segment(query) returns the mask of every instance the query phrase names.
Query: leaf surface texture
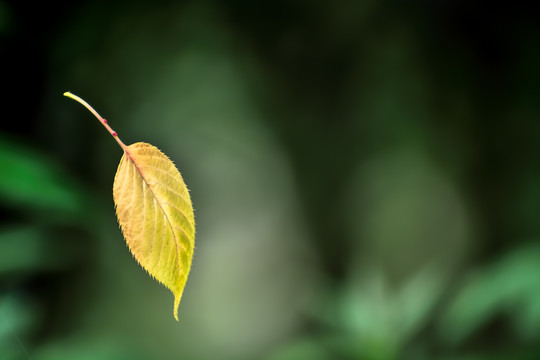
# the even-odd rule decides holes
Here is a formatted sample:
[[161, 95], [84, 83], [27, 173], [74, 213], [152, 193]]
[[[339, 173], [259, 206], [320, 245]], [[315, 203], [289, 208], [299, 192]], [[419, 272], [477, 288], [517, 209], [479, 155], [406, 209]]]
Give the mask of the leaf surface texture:
[[158, 149], [150, 144], [139, 142], [127, 147], [121, 160], [114, 181], [113, 194], [118, 220], [128, 246], [136, 260], [151, 276], [171, 290], [174, 296], [174, 317], [178, 321], [178, 308], [191, 266], [194, 248], [195, 226], [193, 209], [189, 193], [180, 173], [170, 159]]

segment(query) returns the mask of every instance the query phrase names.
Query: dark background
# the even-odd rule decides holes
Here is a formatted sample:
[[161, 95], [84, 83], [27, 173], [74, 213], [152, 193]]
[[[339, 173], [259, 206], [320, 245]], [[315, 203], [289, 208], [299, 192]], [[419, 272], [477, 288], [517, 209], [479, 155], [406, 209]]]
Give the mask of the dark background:
[[[362, 2], [252, 1], [79, 1], [24, 2], [0, 0], [1, 127], [0, 132], [0, 359], [369, 359], [540, 359], [540, 13], [521, 4], [454, 1], [368, 1]], [[126, 248], [114, 214], [111, 183], [123, 152], [87, 110], [61, 94], [68, 90], [90, 102], [128, 144], [143, 140], [157, 146], [175, 162], [190, 189], [196, 213], [197, 231], [195, 259], [179, 311], [179, 324], [172, 317], [173, 296], [143, 272]]]

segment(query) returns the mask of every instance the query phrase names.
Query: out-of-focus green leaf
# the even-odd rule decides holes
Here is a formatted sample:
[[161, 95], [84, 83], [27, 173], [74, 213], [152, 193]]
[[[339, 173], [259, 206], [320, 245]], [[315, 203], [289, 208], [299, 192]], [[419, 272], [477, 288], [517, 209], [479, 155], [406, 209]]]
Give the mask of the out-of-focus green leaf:
[[359, 271], [357, 276], [352, 276], [348, 286], [344, 291], [338, 292], [337, 303], [333, 304], [331, 300], [329, 307], [335, 307], [328, 312], [324, 311], [317, 317], [329, 328], [340, 329], [340, 339], [352, 338], [352, 340], [337, 342], [332, 346], [349, 357], [374, 360], [395, 359], [405, 344], [412, 338], [421, 331], [434, 307], [441, 296], [444, 283], [444, 278], [431, 267], [426, 267], [397, 287], [390, 283], [383, 272], [375, 269]]
[[41, 271], [47, 269], [52, 269], [60, 267], [70, 260], [65, 256], [62, 250], [66, 250], [65, 246], [59, 247], [60, 243], [56, 241], [47, 241], [49, 240], [44, 229], [36, 227], [22, 227], [0, 230], [0, 275], [7, 274], [17, 274], [24, 272]]
[[25, 345], [25, 335], [33, 325], [35, 318], [35, 310], [29, 302], [24, 297], [13, 294], [0, 297], [0, 359], [25, 359], [29, 350]]
[[439, 331], [443, 340], [450, 344], [457, 344], [465, 339], [487, 322], [497, 313], [510, 312], [519, 328], [520, 324], [530, 332], [540, 335], [540, 291], [538, 290], [540, 282], [540, 246], [528, 246], [513, 252], [478, 273], [463, 287], [442, 317], [439, 323]]
[[0, 201], [5, 204], [24, 209], [60, 212], [64, 214], [80, 214], [83, 207], [83, 192], [72, 180], [51, 161], [40, 153], [4, 139], [0, 139]]
[[433, 307], [441, 292], [441, 284], [433, 272], [425, 269], [399, 288], [393, 289], [380, 273], [369, 277], [359, 286], [351, 289], [343, 299], [341, 316], [343, 325], [351, 331], [366, 339], [375, 338], [380, 338], [392, 343], [400, 343], [406, 340], [420, 328], [429, 312]]

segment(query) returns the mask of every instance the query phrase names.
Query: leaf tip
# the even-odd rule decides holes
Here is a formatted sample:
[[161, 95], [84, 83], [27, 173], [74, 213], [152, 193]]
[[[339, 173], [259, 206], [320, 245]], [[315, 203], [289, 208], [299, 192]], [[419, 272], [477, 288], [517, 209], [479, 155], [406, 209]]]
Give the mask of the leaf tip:
[[173, 311], [173, 315], [176, 321], [179, 321], [178, 316], [178, 309], [181, 297], [182, 296], [175, 295], [175, 298]]

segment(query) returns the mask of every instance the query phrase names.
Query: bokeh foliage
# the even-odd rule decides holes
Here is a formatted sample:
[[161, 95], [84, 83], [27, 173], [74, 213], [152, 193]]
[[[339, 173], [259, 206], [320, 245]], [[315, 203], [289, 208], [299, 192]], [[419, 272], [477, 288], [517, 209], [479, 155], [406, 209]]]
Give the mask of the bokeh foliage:
[[[3, 72], [2, 125], [0, 132], [0, 359], [259, 359], [280, 360], [323, 359], [536, 359], [540, 357], [540, 157], [539, 94], [540, 27], [533, 9], [482, 3], [369, 1], [352, 3], [168, 1], [119, 2], [93, 1], [43, 3], [29, 10], [24, 3], [0, 1], [0, 55]], [[121, 151], [99, 124], [85, 111], [60, 95], [68, 89], [90, 101], [127, 143], [146, 141], [158, 146], [175, 161], [191, 191], [198, 226], [194, 262], [183, 300], [180, 325], [170, 318], [170, 294], [147, 277], [128, 253], [114, 216], [111, 188]]]

